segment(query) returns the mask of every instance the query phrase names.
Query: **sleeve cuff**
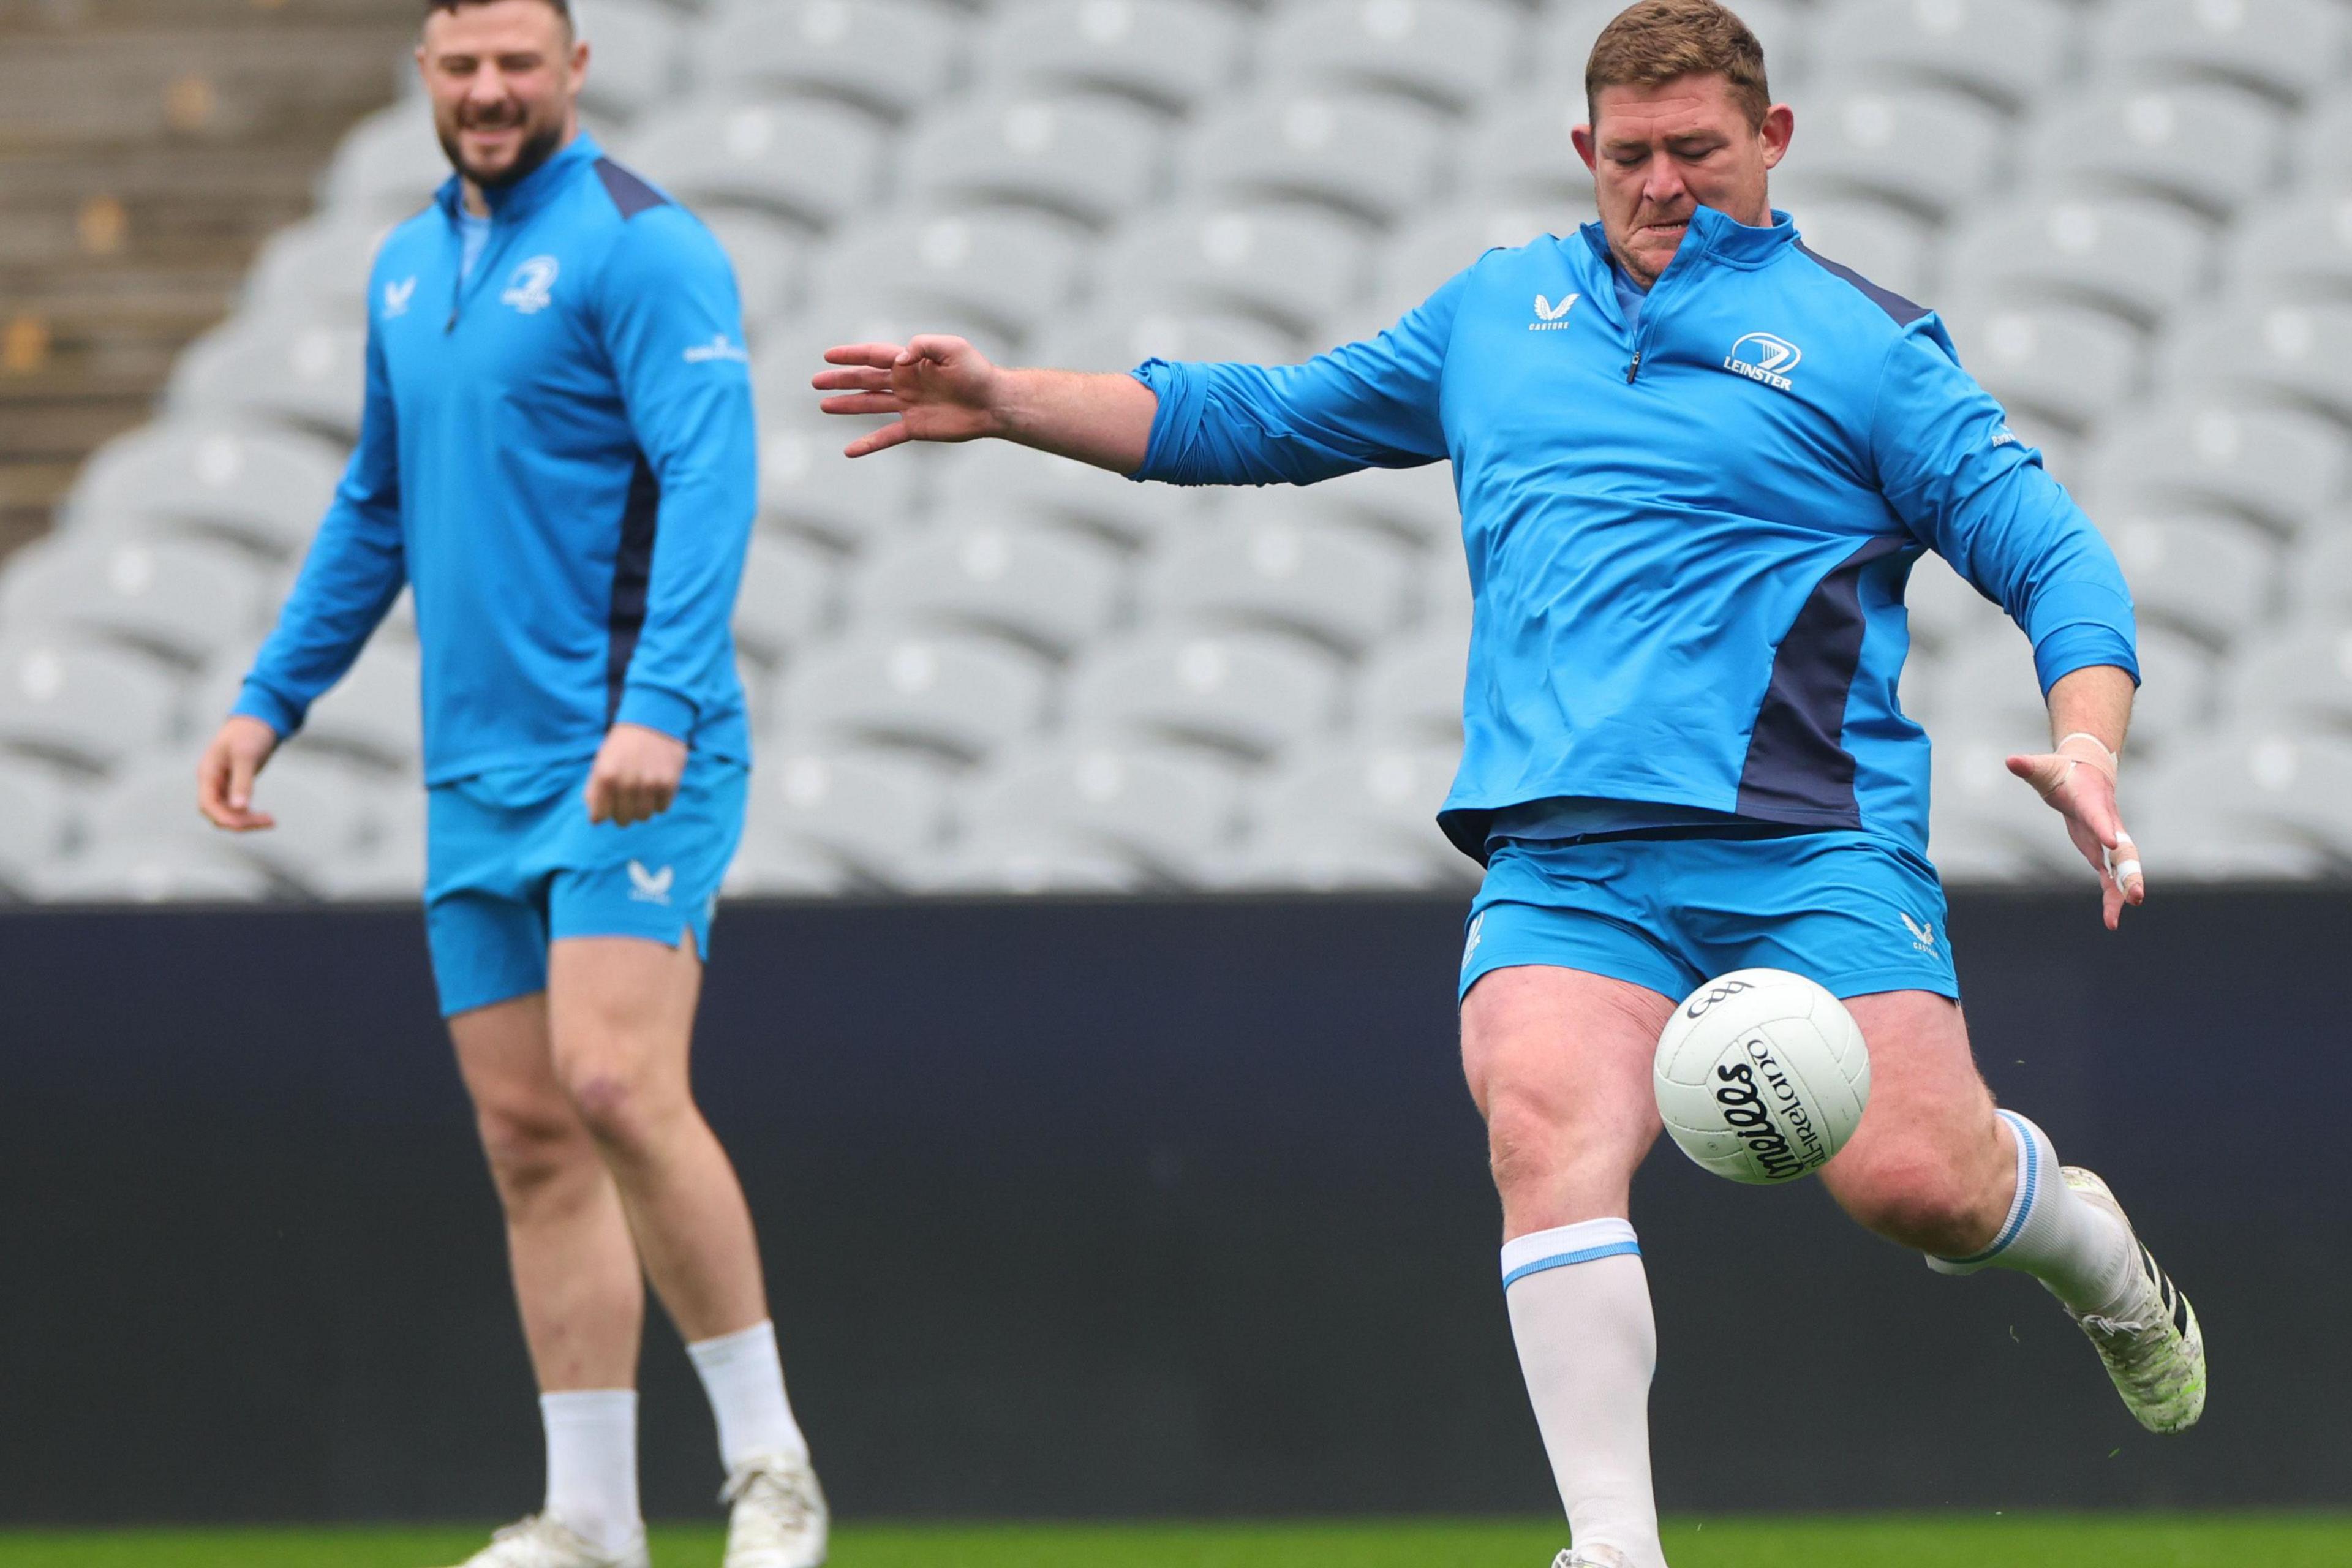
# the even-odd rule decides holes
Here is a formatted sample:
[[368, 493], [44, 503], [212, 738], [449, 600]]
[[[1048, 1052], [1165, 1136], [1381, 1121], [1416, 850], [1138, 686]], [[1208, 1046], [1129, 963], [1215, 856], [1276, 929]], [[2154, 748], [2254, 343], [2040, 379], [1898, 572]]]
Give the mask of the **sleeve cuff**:
[[1152, 391], [1159, 400], [1142, 466], [1128, 476], [1131, 480], [1143, 481], [1165, 478], [1161, 470], [1171, 431], [1192, 422], [1192, 411], [1201, 401], [1200, 376], [1188, 365], [1154, 357], [1129, 372], [1131, 377]]
[[2104, 626], [2078, 624], [2059, 628], [2036, 644], [2034, 651], [2038, 679], [2044, 695], [2062, 679], [2078, 669], [2100, 666], [2118, 667], [2129, 674], [2137, 686], [2141, 677], [2132, 641], [2116, 629]]
[[697, 713], [695, 704], [671, 692], [652, 687], [632, 686], [625, 688], [614, 722], [631, 724], [660, 731], [682, 742], [689, 742]]
[[281, 741], [299, 730], [305, 714], [303, 710], [249, 678], [244, 684], [237, 699], [230, 710], [231, 716], [245, 716], [257, 719], [270, 726]]

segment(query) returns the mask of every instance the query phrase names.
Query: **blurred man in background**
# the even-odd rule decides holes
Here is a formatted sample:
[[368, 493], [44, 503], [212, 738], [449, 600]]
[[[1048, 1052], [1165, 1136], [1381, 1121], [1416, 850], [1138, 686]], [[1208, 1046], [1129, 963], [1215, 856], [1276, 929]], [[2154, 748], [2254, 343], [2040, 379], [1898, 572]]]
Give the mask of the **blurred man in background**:
[[1629, 1220], [1631, 1178], [1661, 1131], [1650, 1075], [1657, 1040], [1679, 999], [1714, 975], [1756, 965], [1799, 971], [1848, 1000], [1874, 1060], [1868, 1114], [1822, 1178], [1853, 1217], [1950, 1273], [2016, 1268], [2044, 1283], [2092, 1340], [2128, 1408], [2150, 1430], [2179, 1431], [2202, 1412], [2206, 1365], [2196, 1321], [2096, 1175], [2065, 1167], [2034, 1123], [1996, 1107], [1972, 1060], [1927, 837], [1927, 739], [1895, 700], [1907, 640], [1901, 595], [1913, 563], [1932, 548], [2007, 610], [2032, 640], [2055, 743], [2009, 763], [2053, 806], [2102, 882], [2107, 926], [2145, 895], [2138, 858], [2116, 815], [2116, 777], [2138, 677], [2131, 601], [2104, 541], [1964, 371], [1935, 315], [1810, 252], [1766, 191], [1795, 122], [1770, 97], [1754, 34], [1715, 0], [1642, 0], [1602, 32], [1586, 70], [1591, 122], [1576, 132], [1603, 220], [1574, 235], [1489, 252], [1387, 332], [1295, 366], [1148, 363], [1128, 376], [997, 368], [956, 337], [835, 348], [815, 383], [832, 414], [898, 416], [848, 448], [854, 458], [914, 439], [1007, 438], [1139, 478], [1180, 483], [1308, 483], [1363, 468], [1454, 464], [1475, 595], [1463, 763], [1440, 822], [1486, 868], [1460, 970], [1464, 1058], [1504, 1207], [1501, 1275], [1527, 1384], [1572, 1529], [1559, 1568], [1663, 1568], [1646, 1427], [1655, 1337], [1640, 1243]]
[[576, 121], [589, 57], [563, 0], [429, 0], [417, 59], [455, 177], [382, 245], [369, 283], [368, 393], [359, 445], [289, 603], [198, 771], [202, 810], [232, 832], [270, 827], [254, 803], [255, 777], [410, 583], [421, 646], [428, 816], [427, 925], [437, 987], [505, 1214], [515, 1286], [540, 1386], [547, 1444], [546, 1505], [472, 1558], [475, 1568], [640, 1568], [647, 1560], [637, 1493], [635, 1379], [647, 1274], [684, 1337], [713, 1405], [732, 1506], [727, 1568], [811, 1568], [826, 1555], [827, 1511], [786, 1396], [751, 1222], [734, 1170], [690, 1098], [688, 1053], [715, 902], [744, 813], [750, 740], [729, 626], [756, 509], [754, 420], [735, 281], [722, 248], [694, 217], [603, 153]]

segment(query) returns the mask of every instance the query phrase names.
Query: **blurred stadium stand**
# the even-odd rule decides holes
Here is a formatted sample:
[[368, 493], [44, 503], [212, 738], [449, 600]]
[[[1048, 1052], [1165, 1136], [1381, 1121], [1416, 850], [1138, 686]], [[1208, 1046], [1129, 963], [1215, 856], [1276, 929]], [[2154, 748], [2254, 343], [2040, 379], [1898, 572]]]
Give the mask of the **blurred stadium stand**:
[[[764, 749], [756, 822], [730, 887], [793, 894], [1467, 886], [1474, 870], [1430, 824], [1458, 740], [1459, 645], [1468, 618], [1450, 487], [1442, 469], [1357, 476], [1301, 492], [1188, 493], [1137, 485], [1015, 450], [909, 450], [852, 466], [805, 381], [830, 342], [927, 328], [966, 332], [998, 353], [1114, 370], [1153, 354], [1295, 359], [1381, 326], [1490, 243], [1518, 243], [1591, 216], [1589, 184], [1568, 140], [1591, 37], [1615, 7], [1588, 0], [577, 0], [585, 33], [606, 48], [587, 99], [607, 144], [696, 207], [736, 256], [751, 315], [763, 419], [764, 516], [738, 622]], [[2149, 677], [2127, 798], [2177, 877], [2333, 879], [2352, 872], [2352, 5], [2340, 0], [1817, 0], [1739, 6], [1765, 36], [1801, 129], [1775, 201], [1818, 247], [1945, 310], [1966, 358], [2116, 542], [2141, 598]], [[316, 181], [316, 203], [260, 251], [239, 307], [179, 356], [153, 422], [102, 448], [0, 580], [0, 793], [26, 804], [0, 839], [0, 885], [24, 898], [379, 898], [414, 887], [412, 677], [404, 609], [273, 777], [285, 816], [311, 809], [298, 845], [155, 829], [273, 613], [331, 488], [358, 405], [365, 258], [446, 170], [412, 95], [352, 126]], [[89, 261], [91, 213], [11, 226], [4, 244], [52, 255], [54, 366], [0, 379], [13, 432], [47, 418], [102, 433], [240, 267], [257, 229], [291, 218], [307, 164], [302, 137], [364, 105], [396, 66], [414, 6], [359, 0], [67, 0], [5, 11], [6, 211], [78, 170], [117, 169], [136, 264]], [[2032, 884], [2082, 876], [2055, 821], [2000, 770], [1999, 758], [2044, 738], [2021, 637], [1933, 558], [1914, 579], [1916, 649], [1906, 699], [1939, 738], [1935, 852], [1955, 881]], [[131, 335], [67, 386], [75, 331]]]

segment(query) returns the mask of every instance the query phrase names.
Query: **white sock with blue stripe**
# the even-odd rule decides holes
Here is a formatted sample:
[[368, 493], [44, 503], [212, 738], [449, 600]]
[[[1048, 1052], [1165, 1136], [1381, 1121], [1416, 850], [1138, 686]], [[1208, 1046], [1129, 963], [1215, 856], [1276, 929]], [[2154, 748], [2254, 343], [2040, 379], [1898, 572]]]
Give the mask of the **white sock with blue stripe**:
[[2002, 1226], [1990, 1247], [1968, 1258], [1928, 1258], [1930, 1268], [1949, 1275], [1969, 1275], [1984, 1268], [2013, 1269], [2032, 1275], [2075, 1312], [2111, 1315], [2129, 1299], [2134, 1288], [2136, 1259], [2130, 1233], [2108, 1213], [2081, 1200], [2063, 1181], [2055, 1150], [2039, 1126], [2014, 1111], [2002, 1110], [1998, 1114], [2009, 1126], [2017, 1152], [2017, 1191]]
[[1654, 1322], [1638, 1241], [1630, 1222], [1611, 1217], [1519, 1237], [1502, 1247], [1501, 1267], [1510, 1321], [1528, 1394], [1570, 1521], [1574, 1547], [1610, 1546], [1623, 1554], [1628, 1568], [1664, 1568], [1651, 1479], [1647, 1407], [1656, 1356]]

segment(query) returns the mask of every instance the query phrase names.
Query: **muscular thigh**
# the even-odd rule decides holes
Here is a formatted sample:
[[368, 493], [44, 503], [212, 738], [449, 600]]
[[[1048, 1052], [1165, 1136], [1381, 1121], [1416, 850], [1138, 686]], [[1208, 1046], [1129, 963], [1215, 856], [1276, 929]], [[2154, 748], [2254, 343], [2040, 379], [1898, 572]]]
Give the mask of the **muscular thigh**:
[[1661, 1131], [1650, 1079], [1655, 1043], [1674, 1004], [1668, 996], [1627, 982], [1573, 969], [1529, 965], [1491, 971], [1477, 980], [1463, 1001], [1462, 1031], [1465, 1069], [1471, 1091], [1488, 1125], [1491, 1154], [1511, 1235], [1625, 1213], [1632, 1174]]
[[1927, 991], [1904, 991], [1851, 997], [1845, 1003], [1864, 1035], [1872, 1062], [1871, 1099], [1853, 1138], [1822, 1173], [1834, 1194], [1894, 1184], [1910, 1188], [1927, 1177], [1965, 1177], [2000, 1163], [1993, 1100], [1975, 1064], [1962, 1010], [1956, 1002]]
[[632, 937], [583, 937], [556, 941], [550, 946], [548, 1014], [555, 1071], [576, 1092], [589, 1079], [621, 1080], [642, 1094], [680, 1099], [687, 1097], [688, 1051], [702, 969], [690, 937], [679, 946]]

